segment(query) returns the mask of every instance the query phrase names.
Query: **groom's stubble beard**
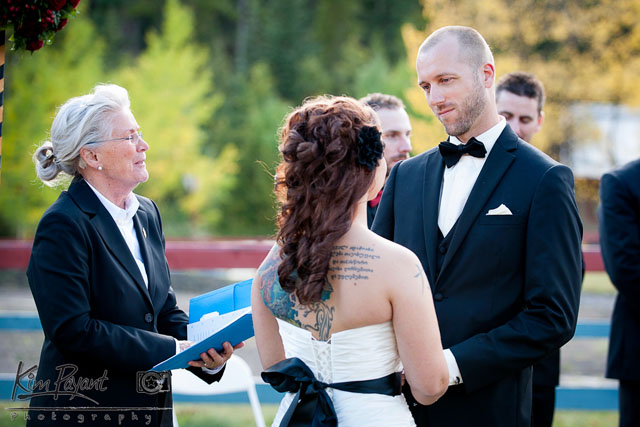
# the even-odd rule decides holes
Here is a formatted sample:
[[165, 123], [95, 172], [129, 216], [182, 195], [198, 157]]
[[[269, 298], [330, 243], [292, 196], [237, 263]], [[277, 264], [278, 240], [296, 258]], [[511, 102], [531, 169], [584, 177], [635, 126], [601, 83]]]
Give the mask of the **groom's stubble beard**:
[[463, 100], [459, 106], [459, 120], [456, 122], [448, 125], [439, 118], [442, 124], [443, 124], [448, 135], [455, 136], [463, 135], [468, 132], [476, 121], [483, 113], [488, 101], [482, 84], [479, 77], [475, 76], [474, 80], [473, 91]]

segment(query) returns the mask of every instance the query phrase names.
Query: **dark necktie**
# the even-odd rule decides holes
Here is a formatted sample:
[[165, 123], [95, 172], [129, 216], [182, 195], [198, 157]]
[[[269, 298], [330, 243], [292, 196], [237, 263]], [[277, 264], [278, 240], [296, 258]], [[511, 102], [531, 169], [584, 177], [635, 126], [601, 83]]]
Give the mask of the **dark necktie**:
[[468, 142], [464, 144], [456, 145], [448, 141], [442, 142], [439, 145], [439, 150], [443, 158], [447, 168], [454, 166], [459, 160], [463, 154], [468, 154], [474, 157], [481, 158], [485, 158], [486, 150], [483, 143], [472, 137]]

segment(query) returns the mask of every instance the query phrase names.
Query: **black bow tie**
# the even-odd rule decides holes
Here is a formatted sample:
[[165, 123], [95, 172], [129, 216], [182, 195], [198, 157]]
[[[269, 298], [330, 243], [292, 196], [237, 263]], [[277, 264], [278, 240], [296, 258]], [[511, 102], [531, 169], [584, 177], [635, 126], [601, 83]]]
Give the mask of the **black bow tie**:
[[459, 160], [463, 154], [468, 154], [474, 157], [481, 158], [485, 158], [486, 150], [483, 143], [472, 137], [468, 142], [464, 144], [456, 145], [448, 141], [442, 142], [439, 145], [439, 150], [443, 158], [447, 168], [454, 166]]

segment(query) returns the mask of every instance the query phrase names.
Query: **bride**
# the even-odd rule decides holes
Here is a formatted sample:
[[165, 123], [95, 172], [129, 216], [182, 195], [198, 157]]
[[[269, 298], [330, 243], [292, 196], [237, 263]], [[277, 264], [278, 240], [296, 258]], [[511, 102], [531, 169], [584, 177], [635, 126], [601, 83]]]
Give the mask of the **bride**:
[[367, 227], [366, 202], [376, 196], [384, 183], [386, 168], [375, 112], [352, 98], [324, 96], [308, 100], [288, 115], [280, 135], [282, 161], [277, 170], [275, 191], [280, 203], [277, 242], [262, 263], [253, 282], [252, 299], [254, 330], [263, 368], [263, 379], [279, 391], [285, 392], [273, 425], [310, 425], [314, 423], [345, 426], [378, 425], [415, 425], [400, 387], [402, 369], [416, 401], [425, 405], [433, 403], [447, 390], [448, 374], [429, 285], [418, 258], [409, 250], [374, 234]]

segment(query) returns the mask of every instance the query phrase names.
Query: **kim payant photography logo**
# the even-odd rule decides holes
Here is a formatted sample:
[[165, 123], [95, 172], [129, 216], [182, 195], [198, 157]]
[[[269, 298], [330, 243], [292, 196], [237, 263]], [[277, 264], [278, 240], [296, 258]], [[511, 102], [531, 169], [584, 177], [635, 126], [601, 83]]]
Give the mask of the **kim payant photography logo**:
[[[94, 378], [85, 377], [77, 375], [79, 370], [77, 365], [69, 363], [56, 366], [56, 378], [43, 379], [37, 377], [38, 364], [27, 368], [22, 361], [19, 361], [11, 395], [11, 402], [26, 402], [34, 398], [48, 396], [54, 401], [58, 401], [60, 397], [65, 397], [66, 402], [73, 402], [75, 406], [48, 406], [42, 407], [34, 406], [12, 407], [4, 408], [8, 411], [12, 421], [18, 418], [46, 423], [62, 420], [70, 423], [89, 424], [93, 421], [108, 422], [112, 421], [116, 425], [139, 423], [143, 425], [150, 425], [153, 416], [148, 411], [159, 411], [172, 410], [172, 407], [110, 407], [100, 406], [98, 399], [99, 393], [108, 392], [109, 372], [105, 368], [101, 376]], [[136, 392], [148, 395], [170, 392], [170, 372], [141, 371], [136, 373]]]

